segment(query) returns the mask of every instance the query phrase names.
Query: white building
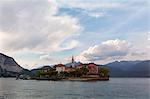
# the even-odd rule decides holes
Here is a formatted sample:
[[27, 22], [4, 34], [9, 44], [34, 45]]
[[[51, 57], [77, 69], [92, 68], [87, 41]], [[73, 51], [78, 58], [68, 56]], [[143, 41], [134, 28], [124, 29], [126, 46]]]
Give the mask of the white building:
[[57, 64], [59, 65], [55, 65], [56, 70], [58, 73], [66, 71], [65, 70], [65, 65], [61, 64]]

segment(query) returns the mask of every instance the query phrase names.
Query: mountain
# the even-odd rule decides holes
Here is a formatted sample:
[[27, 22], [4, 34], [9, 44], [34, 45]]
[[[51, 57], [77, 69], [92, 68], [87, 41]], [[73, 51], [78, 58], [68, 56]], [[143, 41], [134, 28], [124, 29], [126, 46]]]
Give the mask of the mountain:
[[21, 73], [25, 72], [29, 71], [25, 69], [20, 66], [13, 58], [8, 56], [1, 53], [0, 54], [0, 76], [15, 76]]
[[150, 77], [150, 59], [149, 61], [147, 60], [148, 61], [143, 61], [139, 63], [138, 63], [129, 69], [129, 74], [130, 76], [134, 76], [137, 77], [135, 76], [142, 77]]
[[143, 61], [119, 61], [121, 62], [116, 61], [111, 63], [106, 64], [106, 67], [107, 65], [110, 71], [110, 76], [113, 77], [150, 77], [150, 60], [147, 60]]

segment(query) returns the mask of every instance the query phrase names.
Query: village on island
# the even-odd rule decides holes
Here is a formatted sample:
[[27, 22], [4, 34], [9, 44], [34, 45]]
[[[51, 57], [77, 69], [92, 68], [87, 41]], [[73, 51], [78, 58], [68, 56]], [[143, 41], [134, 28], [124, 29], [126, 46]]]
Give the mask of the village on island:
[[62, 64], [62, 63], [51, 66], [44, 66], [44, 67], [32, 70], [33, 74], [29, 76], [20, 75], [16, 78], [18, 79], [31, 80], [44, 80], [61, 81], [108, 81], [109, 79], [109, 70], [108, 68], [103, 66], [103, 67], [96, 64], [92, 62], [90, 63], [83, 63], [79, 62], [77, 63], [74, 58], [73, 55], [71, 61], [71, 62], [67, 64]]

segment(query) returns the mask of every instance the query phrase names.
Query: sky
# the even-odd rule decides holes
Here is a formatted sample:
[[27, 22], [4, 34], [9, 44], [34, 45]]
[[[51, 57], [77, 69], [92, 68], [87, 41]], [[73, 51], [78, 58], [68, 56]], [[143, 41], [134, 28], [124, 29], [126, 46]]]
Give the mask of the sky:
[[150, 59], [150, 28], [149, 23], [150, 19], [149, 16], [150, 14], [148, 10], [150, 7], [150, 2], [147, 0], [0, 0], [0, 52], [12, 57], [23, 67], [29, 69], [37, 68], [44, 65], [50, 65], [60, 63], [67, 63], [71, 61], [71, 57], [74, 56], [76, 61], [79, 61], [87, 63], [90, 62], [94, 62], [98, 64], [105, 64], [109, 62], [127, 60], [146, 60]]

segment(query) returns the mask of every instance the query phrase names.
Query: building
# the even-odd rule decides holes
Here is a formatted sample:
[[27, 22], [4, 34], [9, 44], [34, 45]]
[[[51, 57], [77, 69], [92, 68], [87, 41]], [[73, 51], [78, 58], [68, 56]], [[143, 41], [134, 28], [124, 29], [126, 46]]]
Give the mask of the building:
[[77, 69], [70, 67], [66, 67], [65, 70], [65, 72], [69, 73], [72, 72], [73, 72]]
[[72, 56], [71, 63], [71, 67], [75, 67], [75, 61], [74, 56]]
[[54, 66], [54, 67], [58, 73], [66, 71], [65, 70], [65, 65], [61, 64], [58, 64]]
[[44, 66], [42, 69], [42, 74], [44, 74], [39, 76], [42, 77], [43, 77], [43, 76], [47, 78], [49, 77], [49, 72], [53, 69], [49, 66]]
[[87, 64], [86, 68], [87, 68], [89, 72], [87, 73], [90, 74], [98, 74], [98, 66], [97, 65], [93, 63], [88, 63], [90, 64]]
[[42, 69], [43, 74], [44, 73], [48, 73], [52, 68], [49, 66], [44, 66]]
[[76, 69], [83, 69], [81, 68], [86, 67], [86, 65], [81, 63], [81, 64], [75, 66]]

